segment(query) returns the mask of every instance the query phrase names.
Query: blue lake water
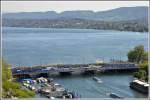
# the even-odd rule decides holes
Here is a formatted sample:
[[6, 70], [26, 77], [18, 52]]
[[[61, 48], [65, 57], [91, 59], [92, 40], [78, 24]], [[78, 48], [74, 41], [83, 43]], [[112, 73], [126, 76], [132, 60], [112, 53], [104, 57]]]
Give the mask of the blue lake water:
[[29, 66], [44, 64], [69, 63], [92, 63], [96, 61], [97, 59], [101, 59], [105, 61], [109, 61], [110, 59], [127, 60], [127, 52], [135, 46], [140, 44], [144, 45], [146, 50], [147, 50], [148, 46], [148, 34], [146, 33], [132, 32], [125, 32], [110, 30], [105, 30], [83, 29], [59, 29], [37, 28], [18, 28], [4, 27], [3, 30], [3, 57], [10, 63], [14, 66], [16, 65]]
[[[35, 28], [16, 28], [4, 27], [3, 30], [3, 58], [8, 62], [14, 66], [19, 66], [17, 65], [26, 66], [30, 66], [42, 64], [68, 63], [90, 63], [94, 62], [98, 59], [102, 59], [108, 61], [113, 58], [116, 59], [127, 60], [127, 55], [126, 57], [127, 52], [135, 46], [140, 44], [144, 45], [146, 50], [148, 50], [148, 33], [130, 32], [123, 32], [111, 30], [106, 30], [72, 29], [57, 29]], [[133, 79], [132, 74], [114, 74], [112, 75], [95, 75], [103, 80], [103, 84], [99, 84], [92, 79], [95, 76], [81, 76], [59, 77], [55, 77], [54, 80], [62, 85], [69, 90], [74, 91], [80, 95], [84, 98], [109, 98], [108, 93], [116, 93], [123, 97], [130, 98], [143, 98], [148, 97], [129, 88], [129, 84]]]

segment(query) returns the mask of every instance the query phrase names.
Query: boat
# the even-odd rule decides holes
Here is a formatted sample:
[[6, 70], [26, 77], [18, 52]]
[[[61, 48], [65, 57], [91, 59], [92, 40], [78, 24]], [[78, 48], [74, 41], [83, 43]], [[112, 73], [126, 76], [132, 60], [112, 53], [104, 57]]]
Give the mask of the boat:
[[121, 99], [124, 98], [115, 93], [110, 93], [110, 97], [115, 98], [119, 98]]
[[97, 81], [98, 83], [102, 83], [102, 80], [101, 79], [97, 77], [93, 77], [93, 80]]
[[136, 79], [135, 79], [131, 82], [130, 83], [130, 88], [135, 90], [144, 94], [148, 94], [149, 86], [149, 84], [143, 81]]

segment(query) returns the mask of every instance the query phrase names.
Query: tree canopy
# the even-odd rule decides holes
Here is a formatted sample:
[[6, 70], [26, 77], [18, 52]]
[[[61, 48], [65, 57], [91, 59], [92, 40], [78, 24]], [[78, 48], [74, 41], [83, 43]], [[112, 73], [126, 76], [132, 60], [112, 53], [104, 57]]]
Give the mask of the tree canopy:
[[131, 62], [138, 63], [140, 69], [139, 70], [139, 71], [134, 73], [134, 77], [135, 77], [142, 80], [147, 81], [148, 81], [148, 51], [147, 53], [144, 49], [144, 46], [143, 45], [140, 45], [136, 46], [132, 51], [131, 49], [128, 53], [128, 61]]
[[129, 62], [133, 62], [140, 63], [146, 61], [144, 60], [148, 60], [148, 51], [147, 53], [144, 49], [144, 46], [143, 45], [139, 45], [135, 47], [134, 48], [134, 49], [129, 51], [127, 57], [128, 55], [128, 60]]

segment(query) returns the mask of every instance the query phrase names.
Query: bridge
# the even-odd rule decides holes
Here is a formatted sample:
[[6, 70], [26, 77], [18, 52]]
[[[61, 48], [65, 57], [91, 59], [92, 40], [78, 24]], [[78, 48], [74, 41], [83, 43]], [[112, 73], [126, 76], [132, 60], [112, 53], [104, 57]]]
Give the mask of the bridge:
[[46, 77], [50, 76], [54, 74], [66, 75], [74, 73], [91, 74], [98, 73], [113, 72], [132, 71], [136, 71], [140, 68], [135, 64], [131, 63], [106, 63], [108, 64], [94, 65], [87, 65], [89, 66], [85, 65], [84, 67], [82, 63], [81, 67], [79, 63], [78, 67], [73, 67], [73, 65], [64, 65], [61, 67], [54, 66], [40, 67], [23, 67], [25, 68], [21, 67], [15, 68], [12, 69], [12, 73], [13, 77], [20, 77], [18, 78], [25, 77], [39, 77], [41, 76]]

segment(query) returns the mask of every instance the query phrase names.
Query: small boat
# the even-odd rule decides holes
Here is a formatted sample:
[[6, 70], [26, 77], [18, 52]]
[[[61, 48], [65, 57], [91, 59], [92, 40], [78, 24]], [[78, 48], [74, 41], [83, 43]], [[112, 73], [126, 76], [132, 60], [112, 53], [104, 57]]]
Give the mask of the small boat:
[[50, 99], [55, 99], [55, 97], [50, 97]]
[[124, 98], [115, 93], [110, 93], [110, 97], [115, 98], [121, 98], [119, 99]]
[[93, 77], [93, 80], [97, 81], [98, 83], [102, 83], [102, 80], [101, 79], [97, 77]]

